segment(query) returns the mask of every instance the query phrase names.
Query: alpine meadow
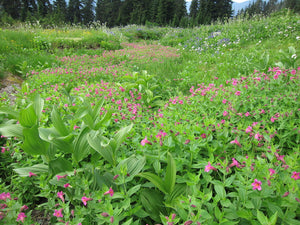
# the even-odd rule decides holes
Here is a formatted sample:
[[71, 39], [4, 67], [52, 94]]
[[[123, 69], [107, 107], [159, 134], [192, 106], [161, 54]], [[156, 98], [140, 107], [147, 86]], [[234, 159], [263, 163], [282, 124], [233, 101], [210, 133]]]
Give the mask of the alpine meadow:
[[[15, 12], [6, 1], [0, 1], [0, 75], [1, 79], [0, 100], [0, 224], [87, 225], [107, 224], [140, 225], [296, 225], [300, 225], [300, 56], [300, 22], [299, 7], [288, 7], [292, 0], [278, 3], [271, 0], [253, 14], [254, 3], [233, 18], [231, 10], [215, 11], [204, 10], [220, 5], [205, 5], [213, 1], [192, 1], [189, 13], [185, 10], [185, 1], [173, 0], [137, 1], [108, 1], [112, 4], [121, 3], [120, 7], [113, 7], [106, 1], [80, 1], [80, 14], [69, 14], [70, 6], [77, 1], [54, 1], [14, 0]], [[232, 1], [219, 1], [231, 8]], [[93, 4], [91, 15], [85, 6]], [[172, 11], [163, 11], [172, 6]]]

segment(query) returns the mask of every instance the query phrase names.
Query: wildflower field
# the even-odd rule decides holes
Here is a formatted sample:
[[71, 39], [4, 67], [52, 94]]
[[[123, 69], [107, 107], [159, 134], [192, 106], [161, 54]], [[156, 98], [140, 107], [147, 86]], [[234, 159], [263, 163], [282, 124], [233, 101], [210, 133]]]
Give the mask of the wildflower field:
[[110, 29], [94, 25], [89, 28], [71, 27], [44, 29], [35, 24], [0, 29], [0, 75], [17, 74], [23, 78], [22, 86], [13, 102], [6, 93], [2, 95], [0, 101], [0, 131], [1, 135], [0, 172], [0, 224], [120, 224], [127, 225], [154, 224], [251, 225], [300, 224], [300, 102], [299, 98], [300, 70], [299, 50], [300, 46], [300, 16], [289, 11], [283, 11], [266, 18], [258, 16], [249, 20], [245, 18], [231, 20], [224, 24], [216, 24], [188, 29], [132, 26]]

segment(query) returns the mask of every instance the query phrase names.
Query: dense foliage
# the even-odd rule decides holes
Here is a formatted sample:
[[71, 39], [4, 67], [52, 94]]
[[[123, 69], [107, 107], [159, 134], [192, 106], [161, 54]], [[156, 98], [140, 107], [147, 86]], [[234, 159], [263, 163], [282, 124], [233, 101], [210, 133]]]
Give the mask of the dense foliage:
[[[231, 20], [226, 23], [199, 27], [192, 29], [133, 26], [109, 29], [105, 27], [84, 29], [76, 27], [65, 27], [61, 29], [42, 29], [37, 25], [1, 30], [1, 58], [9, 58], [0, 62], [4, 74], [19, 71], [24, 81], [15, 101], [11, 102], [8, 95], [2, 94], [0, 101], [0, 131], [1, 135], [0, 170], [0, 223], [9, 224], [151, 224], [217, 224], [229, 225], [240, 224], [300, 224], [300, 137], [299, 133], [300, 111], [299, 90], [300, 80], [299, 41], [299, 15], [284, 11], [269, 18], [257, 17], [250, 20]], [[45, 58], [49, 59], [37, 63], [34, 59]], [[20, 59], [17, 65], [12, 58]], [[15, 64], [19, 70], [12, 69]]]

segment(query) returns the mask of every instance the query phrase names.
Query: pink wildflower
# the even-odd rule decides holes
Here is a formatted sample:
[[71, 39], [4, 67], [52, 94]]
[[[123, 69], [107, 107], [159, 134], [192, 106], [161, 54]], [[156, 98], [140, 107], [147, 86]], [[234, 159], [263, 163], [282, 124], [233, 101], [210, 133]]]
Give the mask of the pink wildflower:
[[223, 113], [223, 116], [227, 116], [228, 114], [227, 110], [226, 112], [225, 110]]
[[61, 217], [62, 218], [63, 217], [62, 212], [63, 209], [62, 208], [58, 210], [55, 209], [55, 211], [53, 215], [54, 216], [58, 218]]
[[36, 176], [37, 176], [37, 174], [30, 172], [29, 173], [29, 177]]
[[241, 93], [241, 91], [237, 91], [236, 90], [235, 95], [239, 96]]
[[229, 168], [236, 166], [238, 168], [240, 168], [240, 165], [238, 161], [234, 158], [232, 158], [232, 162], [233, 161], [229, 166]]
[[300, 179], [300, 172], [293, 172], [291, 178], [295, 180], [296, 180]]
[[68, 188], [70, 185], [70, 183], [66, 183], [65, 185], [64, 183], [64, 188]]
[[105, 195], [109, 194], [112, 198], [113, 194], [114, 196], [114, 192], [112, 188], [110, 186], [110, 189], [106, 192], [103, 194]]
[[234, 144], [235, 144], [239, 146], [240, 147], [242, 147], [238, 140], [236, 139], [234, 140], [229, 143]]
[[270, 174], [270, 178], [274, 173], [275, 175], [275, 170], [271, 168], [269, 170]]
[[86, 207], [87, 203], [87, 202], [93, 200], [92, 198], [88, 198], [84, 196], [81, 198], [81, 200]]
[[252, 127], [250, 126], [249, 125], [246, 129], [246, 133], [248, 133], [252, 132]]
[[64, 203], [65, 201], [63, 195], [64, 197], [64, 193], [61, 191], [57, 193], [57, 195]]
[[23, 224], [26, 217], [27, 217], [24, 212], [20, 212], [22, 213], [19, 213], [16, 221], [21, 221]]
[[257, 180], [256, 178], [253, 183], [251, 185], [253, 186], [253, 190], [257, 189], [258, 190], [260, 191], [262, 189], [261, 186], [262, 182]]
[[27, 205], [23, 205], [20, 210], [21, 211], [25, 211], [29, 208], [28, 207]]
[[58, 181], [63, 178], [66, 178], [67, 176], [67, 174], [62, 176], [60, 175], [56, 175]]
[[189, 220], [185, 222], [184, 225], [189, 225], [193, 223], [193, 221], [191, 220]]
[[147, 136], [141, 141], [141, 145], [144, 146], [146, 145], [144, 144], [147, 144], [152, 145], [152, 144], [148, 139], [147, 141]]
[[210, 162], [207, 163], [209, 164], [205, 166], [205, 170], [203, 171], [208, 172], [211, 170], [217, 171], [217, 169], [215, 167], [211, 166]]

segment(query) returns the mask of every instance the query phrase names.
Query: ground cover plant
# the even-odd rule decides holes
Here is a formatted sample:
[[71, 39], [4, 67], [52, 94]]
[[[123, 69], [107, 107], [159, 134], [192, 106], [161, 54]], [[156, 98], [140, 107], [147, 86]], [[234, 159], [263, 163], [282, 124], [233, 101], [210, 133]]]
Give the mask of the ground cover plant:
[[[251, 20], [237, 20], [193, 29], [149, 28], [116, 28], [101, 31], [87, 30], [90, 40], [96, 40], [99, 33], [113, 33], [116, 40], [111, 48], [107, 49], [92, 44], [92, 49], [79, 45], [63, 49], [54, 48], [48, 53], [55, 58], [54, 64], [45, 67], [32, 66], [24, 75], [24, 81], [15, 101], [11, 103], [7, 95], [1, 96], [0, 119], [1, 144], [0, 163], [0, 222], [6, 224], [217, 224], [299, 224], [300, 214], [300, 142], [299, 117], [300, 113], [299, 88], [300, 81], [299, 52], [299, 15], [286, 12], [267, 18], [255, 18]], [[42, 40], [52, 44], [54, 39], [49, 30], [33, 30], [38, 34], [46, 33]], [[42, 55], [50, 49], [34, 49]], [[79, 38], [80, 28], [70, 38]]]

